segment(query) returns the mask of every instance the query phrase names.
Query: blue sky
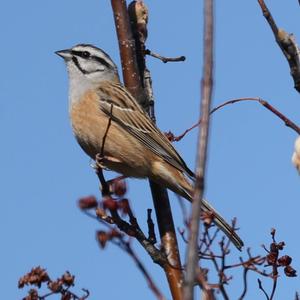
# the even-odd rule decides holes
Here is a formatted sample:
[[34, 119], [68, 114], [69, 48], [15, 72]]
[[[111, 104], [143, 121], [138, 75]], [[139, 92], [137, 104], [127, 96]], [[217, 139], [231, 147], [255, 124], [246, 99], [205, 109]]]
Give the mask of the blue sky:
[[[98, 195], [98, 181], [89, 165], [89, 159], [81, 150], [72, 136], [68, 114], [67, 100], [68, 86], [65, 65], [53, 52], [80, 43], [92, 43], [104, 49], [119, 64], [119, 57], [110, 1], [57, 1], [19, 1], [11, 0], [2, 4], [0, 23], [2, 40], [1, 55], [0, 122], [1, 149], [0, 164], [1, 195], [0, 210], [1, 252], [0, 264], [1, 294], [3, 299], [21, 299], [26, 293], [17, 289], [18, 278], [34, 266], [41, 265], [55, 278], [67, 270], [76, 275], [78, 289], [82, 287], [90, 290], [92, 299], [102, 298], [111, 299], [152, 299], [153, 297], [144, 280], [129, 257], [112, 245], [102, 252], [95, 241], [95, 232], [100, 226], [81, 213], [76, 206], [77, 198], [91, 194]], [[299, 242], [297, 230], [300, 206], [300, 178], [290, 162], [296, 134], [270, 113], [256, 103], [243, 103], [228, 106], [213, 116], [208, 162], [206, 198], [229, 220], [234, 216], [238, 217], [241, 236], [254, 253], [264, 254], [260, 244], [269, 242], [270, 227], [277, 227], [277, 239], [286, 241], [285, 253], [293, 257], [293, 267], [300, 271]], [[214, 106], [228, 99], [255, 95], [265, 99], [297, 123], [300, 119], [300, 107], [299, 94], [294, 90], [287, 63], [278, 48], [256, 1], [229, 1], [217, 1]], [[165, 56], [185, 55], [188, 59], [183, 63], [164, 64], [150, 57], [147, 64], [152, 73], [158, 124], [163, 131], [171, 130], [177, 135], [197, 121], [199, 114], [199, 100], [202, 65], [202, 1], [164, 1], [147, 1], [150, 11], [148, 48]], [[300, 8], [297, 1], [267, 1], [279, 27], [300, 37], [298, 22]], [[136, 214], [145, 229], [146, 208], [152, 207], [147, 181], [129, 180], [129, 196]], [[195, 148], [197, 134], [196, 130], [175, 146], [193, 170], [195, 161]], [[135, 245], [136, 250], [164, 294], [170, 298], [162, 271], [152, 263], [139, 246]], [[292, 299], [299, 286], [299, 278], [288, 279], [283, 275], [278, 284], [277, 299]], [[265, 299], [258, 289], [255, 274], [250, 279], [248, 299]], [[177, 227], [183, 224], [176, 198], [170, 192]], [[229, 288], [233, 299], [237, 297], [241, 281], [238, 272]], [[271, 287], [267, 280], [263, 280], [267, 289]], [[240, 254], [232, 250], [237, 260]]]

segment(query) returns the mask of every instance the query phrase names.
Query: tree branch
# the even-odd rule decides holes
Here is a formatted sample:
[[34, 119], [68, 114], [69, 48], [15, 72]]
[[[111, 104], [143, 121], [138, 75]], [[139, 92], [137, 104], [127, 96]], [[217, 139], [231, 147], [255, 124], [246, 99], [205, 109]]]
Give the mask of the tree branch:
[[145, 54], [151, 56], [160, 60], [164, 63], [171, 62], [180, 62], [185, 61], [186, 57], [185, 56], [171, 57], [166, 57], [162, 56], [159, 54], [155, 53], [148, 49], [146, 49], [145, 52]]
[[[142, 1], [134, 1], [130, 4], [129, 9], [131, 25], [134, 30], [135, 43], [131, 33], [128, 15], [126, 7], [126, 1], [122, 0], [111, 0], [114, 13], [117, 33], [119, 41], [120, 51], [124, 81], [126, 87], [137, 100], [144, 109], [148, 111], [152, 120], [155, 120], [153, 95], [151, 87], [151, 80], [150, 73], [146, 68], [144, 54], [145, 47], [144, 43], [147, 37], [147, 26], [148, 12], [146, 7]], [[182, 271], [173, 219], [166, 189], [150, 181], [150, 185], [160, 233], [162, 245], [168, 258], [168, 264], [164, 265], [164, 270], [168, 280], [173, 299], [181, 300]], [[142, 90], [145, 85], [149, 89]]]
[[214, 4], [214, 0], [205, 0], [204, 7], [204, 61], [203, 76], [201, 84], [201, 113], [200, 117], [201, 123], [201, 127], [198, 139], [197, 164], [196, 171], [196, 177], [195, 188], [193, 198], [188, 248], [187, 261], [187, 266], [184, 289], [184, 300], [193, 300], [195, 275], [198, 261], [198, 238], [202, 199], [204, 191], [205, 179], [205, 174], [207, 155], [208, 142], [210, 119], [209, 115], [210, 111], [213, 85], [213, 46]]
[[126, 87], [135, 98], [139, 102], [141, 106], [144, 106], [145, 99], [140, 78], [141, 78], [137, 63], [136, 54], [136, 50], [135, 41], [133, 38], [130, 26], [127, 10], [126, 0], [111, 0], [112, 9], [113, 9], [116, 31], [118, 39], [122, 67], [122, 71], [124, 83]]
[[244, 97], [246, 98], [242, 98], [232, 99], [227, 101], [219, 105], [212, 110], [211, 110], [210, 114], [212, 114], [218, 110], [230, 104], [239, 103], [237, 102], [252, 101], [257, 102], [259, 103], [274, 114], [284, 122], [286, 126], [292, 129], [297, 133], [300, 134], [300, 127], [297, 125], [283, 114], [265, 100], [257, 97]]
[[300, 59], [299, 48], [293, 35], [294, 34], [289, 34], [282, 29], [278, 28], [277, 25], [264, 1], [265, 0], [257, 0], [262, 10], [263, 14], [270, 26], [272, 30], [275, 37], [277, 43], [282, 51], [288, 62], [293, 80], [294, 80], [294, 87], [300, 94]]

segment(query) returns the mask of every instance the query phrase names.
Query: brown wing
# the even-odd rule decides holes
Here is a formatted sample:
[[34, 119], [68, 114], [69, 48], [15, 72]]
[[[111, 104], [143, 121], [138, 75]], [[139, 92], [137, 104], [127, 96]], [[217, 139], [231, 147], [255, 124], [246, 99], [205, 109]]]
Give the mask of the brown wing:
[[164, 134], [156, 127], [148, 116], [140, 107], [136, 101], [125, 88], [118, 84], [102, 83], [98, 90], [100, 101], [99, 100], [100, 109], [109, 116], [120, 126], [124, 128], [127, 132], [136, 138], [150, 150], [174, 167], [192, 177], [194, 177], [193, 172], [188, 167]]

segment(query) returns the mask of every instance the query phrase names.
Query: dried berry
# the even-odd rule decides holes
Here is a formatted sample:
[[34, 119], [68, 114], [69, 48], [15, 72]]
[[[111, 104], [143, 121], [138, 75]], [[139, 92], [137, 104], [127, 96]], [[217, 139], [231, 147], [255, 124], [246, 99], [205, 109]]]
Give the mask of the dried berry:
[[127, 191], [127, 188], [125, 180], [121, 179], [115, 179], [117, 180], [113, 180], [112, 185], [112, 191], [115, 195], [119, 197], [124, 196]]
[[290, 256], [286, 255], [283, 256], [278, 259], [278, 264], [281, 266], [287, 266], [291, 264], [292, 260], [292, 258]]
[[295, 269], [294, 269], [289, 265], [285, 267], [284, 270], [286, 276], [289, 277], [295, 277], [297, 276], [296, 271]]
[[68, 272], [67, 270], [63, 275], [61, 279], [63, 282], [63, 284], [69, 287], [74, 285], [75, 276], [70, 274], [69, 270]]
[[103, 208], [106, 209], [112, 210], [114, 211], [118, 209], [118, 203], [111, 197], [105, 197], [103, 200]]
[[106, 244], [109, 239], [109, 238], [108, 234], [104, 231], [98, 231], [96, 236], [101, 248], [104, 248]]
[[78, 204], [79, 208], [83, 210], [88, 209], [96, 208], [98, 205], [98, 203], [96, 197], [92, 196], [88, 196], [88, 197], [81, 198], [78, 202]]
[[121, 209], [124, 214], [128, 214], [130, 210], [130, 207], [128, 199], [124, 198], [125, 199], [121, 199], [118, 203], [119, 208]]
[[58, 293], [60, 292], [62, 288], [62, 284], [64, 284], [60, 281], [62, 280], [59, 280], [55, 281], [50, 281], [48, 284], [48, 288], [54, 293]]

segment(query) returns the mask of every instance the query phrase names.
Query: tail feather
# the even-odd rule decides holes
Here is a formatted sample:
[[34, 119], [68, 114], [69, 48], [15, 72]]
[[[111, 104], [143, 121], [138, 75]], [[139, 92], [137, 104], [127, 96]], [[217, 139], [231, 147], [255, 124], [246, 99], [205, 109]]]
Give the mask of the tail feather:
[[[242, 240], [239, 236], [233, 229], [217, 211], [204, 199], [202, 201], [202, 207], [203, 211], [207, 212], [207, 211], [212, 213], [214, 217], [213, 221], [223, 232], [231, 241], [240, 252], [244, 244]], [[191, 198], [192, 190], [192, 186], [191, 186], [186, 183], [188, 181], [183, 181], [185, 184], [177, 193], [181, 194], [182, 196], [192, 202], [192, 196]]]
[[223, 232], [231, 241], [236, 247], [237, 249], [241, 251], [241, 250], [244, 245], [243, 241], [241, 239], [238, 235], [233, 229], [215, 209], [205, 200], [203, 198], [202, 203], [202, 207], [204, 211], [208, 211], [212, 213], [213, 213], [214, 219], [213, 217], [213, 221]]
[[[160, 166], [158, 174], [162, 176], [162, 170], [166, 171], [163, 173], [166, 177], [164, 178], [160, 177], [159, 180], [158, 181], [156, 177], [156, 181], [161, 182], [163, 178], [163, 186], [166, 186], [174, 192], [192, 202], [192, 195], [194, 191], [193, 185], [187, 179], [184, 173], [179, 171], [173, 167], [171, 167], [167, 164], [161, 165]], [[207, 212], [208, 211], [212, 213], [214, 217], [213, 221], [224, 233], [232, 242], [236, 247], [237, 249], [241, 250], [244, 244], [242, 240], [232, 228], [225, 220], [207, 201], [203, 199], [202, 202], [202, 210]], [[170, 173], [172, 175], [170, 178]], [[155, 180], [155, 178], [152, 179]]]

